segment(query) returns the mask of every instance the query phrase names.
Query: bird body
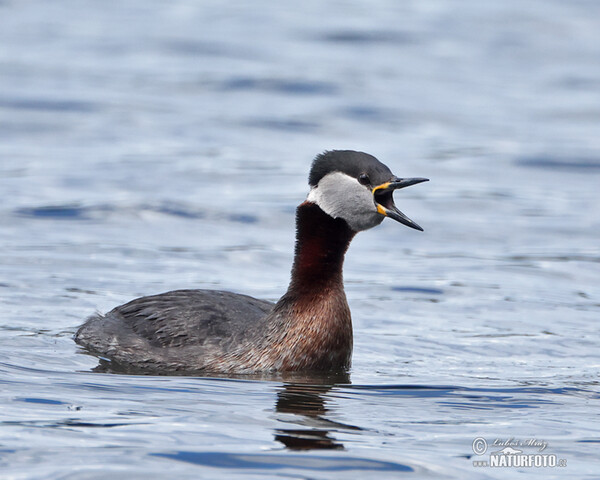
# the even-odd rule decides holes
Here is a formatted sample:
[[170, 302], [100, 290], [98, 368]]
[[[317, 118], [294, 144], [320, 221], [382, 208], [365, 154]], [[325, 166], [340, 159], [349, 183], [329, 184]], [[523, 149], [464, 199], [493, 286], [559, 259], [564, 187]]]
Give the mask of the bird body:
[[295, 256], [288, 290], [276, 304], [235, 293], [209, 290], [180, 290], [139, 298], [118, 307], [104, 315], [97, 314], [89, 318], [76, 333], [75, 341], [92, 353], [109, 362], [111, 371], [156, 374], [240, 374], [262, 372], [339, 371], [350, 368], [353, 340], [351, 316], [344, 289], [342, 271], [344, 256], [356, 232], [377, 226], [387, 215], [413, 228], [421, 229], [394, 206], [392, 190], [421, 182], [427, 179], [397, 179], [387, 167], [368, 154], [350, 151], [330, 151], [318, 156], [313, 163], [309, 177], [311, 189], [306, 201], [297, 207]]

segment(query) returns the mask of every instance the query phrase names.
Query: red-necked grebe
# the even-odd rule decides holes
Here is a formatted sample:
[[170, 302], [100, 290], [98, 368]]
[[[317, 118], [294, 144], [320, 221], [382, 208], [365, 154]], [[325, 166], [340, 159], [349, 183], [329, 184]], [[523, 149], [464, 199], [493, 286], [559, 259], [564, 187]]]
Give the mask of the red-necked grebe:
[[89, 318], [76, 334], [75, 341], [94, 354], [109, 362], [113, 371], [155, 374], [206, 374], [344, 370], [350, 366], [353, 340], [351, 317], [343, 286], [342, 267], [345, 253], [355, 233], [377, 226], [387, 217], [418, 230], [423, 229], [397, 209], [391, 196], [394, 190], [426, 181], [426, 178], [399, 178], [373, 156], [356, 151], [330, 151], [316, 156], [309, 175], [310, 191], [306, 200], [297, 208], [295, 256], [288, 290], [276, 304], [229, 292], [208, 290], [180, 290], [139, 298], [117, 307], [104, 315], [97, 314]]

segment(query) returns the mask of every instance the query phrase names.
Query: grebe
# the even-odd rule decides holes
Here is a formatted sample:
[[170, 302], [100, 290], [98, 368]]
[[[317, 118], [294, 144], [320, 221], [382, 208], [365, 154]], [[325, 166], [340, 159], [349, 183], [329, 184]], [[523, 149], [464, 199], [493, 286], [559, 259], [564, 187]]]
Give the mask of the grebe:
[[74, 340], [93, 354], [110, 363], [110, 370], [132, 373], [165, 374], [244, 374], [264, 372], [341, 371], [350, 367], [353, 339], [351, 317], [343, 286], [342, 267], [345, 253], [355, 233], [377, 226], [387, 217], [418, 230], [423, 229], [397, 209], [392, 198], [392, 191], [429, 180], [424, 178], [399, 178], [373, 156], [362, 152], [333, 150], [318, 155], [313, 162], [309, 176], [310, 191], [306, 200], [297, 208], [295, 256], [288, 290], [276, 304], [232, 292], [205, 290], [180, 290], [139, 298], [117, 307], [104, 315], [97, 314], [89, 318], [77, 331]]

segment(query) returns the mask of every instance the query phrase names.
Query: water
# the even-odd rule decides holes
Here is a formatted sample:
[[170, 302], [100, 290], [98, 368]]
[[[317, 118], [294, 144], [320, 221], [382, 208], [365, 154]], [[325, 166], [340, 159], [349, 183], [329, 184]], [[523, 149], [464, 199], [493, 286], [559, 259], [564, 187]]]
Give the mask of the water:
[[[600, 7], [593, 1], [473, 2], [303, 2], [303, 6], [185, 1], [55, 2], [0, 1], [0, 356], [0, 477], [9, 479], [186, 478], [504, 478], [511, 473], [542, 478], [599, 478], [599, 401], [600, 233]], [[294, 207], [306, 197], [308, 165], [316, 153], [329, 148], [360, 149], [376, 155], [398, 175], [430, 177], [431, 182], [396, 193], [398, 206], [426, 229], [422, 234], [390, 221], [357, 237], [346, 260], [345, 280], [355, 328], [354, 364], [349, 378], [237, 378], [141, 377], [92, 373], [96, 359], [83, 353], [71, 339], [78, 325], [95, 310], [104, 311], [137, 296], [188, 287], [228, 289], [275, 301], [286, 289], [292, 252]], [[474, 467], [473, 461], [491, 460], [490, 453], [526, 440], [548, 443], [543, 451], [567, 462], [565, 467]], [[479, 436], [489, 444], [485, 455], [475, 456], [472, 445]], [[521, 446], [523, 453], [537, 454], [541, 447]]]

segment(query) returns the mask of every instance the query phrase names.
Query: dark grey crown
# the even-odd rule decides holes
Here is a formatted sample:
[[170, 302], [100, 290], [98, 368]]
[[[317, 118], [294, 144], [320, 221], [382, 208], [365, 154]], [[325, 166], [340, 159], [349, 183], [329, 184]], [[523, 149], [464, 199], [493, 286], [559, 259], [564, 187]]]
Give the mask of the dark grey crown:
[[357, 178], [364, 173], [369, 177], [371, 185], [375, 186], [386, 182], [393, 178], [393, 174], [387, 166], [383, 164], [373, 156], [366, 153], [348, 150], [331, 150], [318, 155], [313, 162], [309, 176], [309, 185], [312, 187], [316, 186], [323, 177], [328, 174], [334, 172], [342, 172], [352, 177]]

